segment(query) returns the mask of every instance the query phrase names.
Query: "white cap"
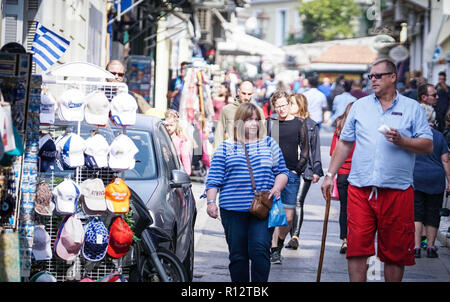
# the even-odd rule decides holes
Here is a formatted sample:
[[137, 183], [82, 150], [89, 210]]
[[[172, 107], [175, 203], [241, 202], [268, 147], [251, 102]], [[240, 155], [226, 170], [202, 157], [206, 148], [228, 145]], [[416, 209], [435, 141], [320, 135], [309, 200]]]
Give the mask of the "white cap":
[[43, 124], [54, 124], [55, 119], [56, 101], [53, 95], [49, 92], [45, 93], [43, 92], [41, 93], [40, 110], [40, 123]]
[[45, 229], [43, 225], [37, 225], [35, 228], [32, 251], [35, 260], [39, 261], [44, 260], [48, 260], [52, 258], [51, 237]]
[[92, 213], [96, 213], [100, 216], [106, 210], [105, 187], [102, 180], [98, 178], [94, 179], [88, 179], [82, 182], [80, 187], [83, 197], [84, 207], [90, 212], [86, 214]]
[[135, 160], [134, 156], [139, 150], [131, 139], [127, 135], [121, 134], [115, 138], [111, 144], [110, 148], [109, 157], [109, 167], [114, 170], [122, 171], [129, 170], [133, 169], [135, 165]]
[[85, 163], [87, 167], [94, 168], [101, 168], [108, 167], [108, 155], [110, 148], [109, 144], [103, 136], [99, 134], [94, 134], [96, 135], [88, 137], [85, 142], [86, 143], [85, 158]]
[[80, 196], [80, 190], [78, 186], [73, 180], [66, 179], [53, 189], [53, 194], [55, 198], [56, 210], [59, 214], [69, 215], [76, 213], [78, 200]]
[[85, 119], [88, 124], [97, 125], [107, 125], [109, 117], [110, 105], [109, 101], [105, 95], [104, 91], [96, 91], [87, 97], [85, 108]]
[[62, 120], [67, 121], [83, 121], [84, 117], [84, 109], [85, 97], [81, 90], [77, 88], [70, 88], [64, 92], [59, 99], [58, 117]]
[[86, 144], [84, 140], [78, 134], [72, 133], [63, 137], [62, 139], [58, 140], [56, 144], [57, 150], [61, 157], [62, 161], [64, 165], [70, 168], [74, 168], [84, 166], [85, 160], [84, 156], [84, 152], [86, 148]]
[[51, 274], [51, 273], [43, 271], [41, 271], [31, 277], [30, 282], [57, 282], [57, 280], [54, 275]]
[[137, 104], [136, 99], [127, 92], [120, 92], [112, 99], [111, 104], [111, 113], [113, 121], [118, 125], [124, 126], [127, 125], [134, 125], [136, 122], [136, 112], [138, 107]]

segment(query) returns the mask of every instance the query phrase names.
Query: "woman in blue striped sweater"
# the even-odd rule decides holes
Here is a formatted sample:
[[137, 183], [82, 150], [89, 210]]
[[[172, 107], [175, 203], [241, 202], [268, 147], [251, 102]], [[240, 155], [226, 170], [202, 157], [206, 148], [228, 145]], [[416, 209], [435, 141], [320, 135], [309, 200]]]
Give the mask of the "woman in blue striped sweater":
[[270, 250], [273, 228], [268, 229], [268, 219], [261, 220], [250, 214], [248, 210], [253, 199], [254, 194], [246, 158], [243, 147], [247, 148], [257, 190], [271, 191], [269, 197], [279, 197], [288, 180], [288, 171], [280, 148], [274, 139], [266, 136], [261, 137], [260, 133], [264, 126], [263, 118], [255, 105], [251, 103], [244, 103], [239, 106], [234, 118], [234, 137], [221, 143], [214, 153], [206, 183], [207, 212], [210, 217], [217, 218], [219, 213], [219, 209], [216, 203], [217, 194], [220, 193], [219, 198], [220, 213], [230, 254], [229, 257], [230, 261], [229, 268], [232, 282], [266, 282], [269, 276], [270, 268]]

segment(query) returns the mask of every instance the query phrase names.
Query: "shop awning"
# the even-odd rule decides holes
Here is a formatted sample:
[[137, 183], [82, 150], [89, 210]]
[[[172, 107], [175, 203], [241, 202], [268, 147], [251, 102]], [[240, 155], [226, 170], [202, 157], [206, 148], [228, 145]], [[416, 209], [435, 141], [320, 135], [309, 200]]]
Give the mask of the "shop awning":
[[226, 21], [220, 13], [214, 8], [213, 11], [221, 22], [221, 24], [225, 31], [225, 41], [221, 41], [217, 43], [217, 49], [221, 55], [240, 55], [259, 56], [276, 60], [283, 61], [285, 57], [285, 52], [280, 48], [270, 43], [247, 34], [235, 25]]
[[329, 63], [312, 63], [302, 69], [306, 72], [341, 72], [360, 73], [364, 73], [368, 71], [369, 69], [369, 65], [367, 64], [349, 64]]

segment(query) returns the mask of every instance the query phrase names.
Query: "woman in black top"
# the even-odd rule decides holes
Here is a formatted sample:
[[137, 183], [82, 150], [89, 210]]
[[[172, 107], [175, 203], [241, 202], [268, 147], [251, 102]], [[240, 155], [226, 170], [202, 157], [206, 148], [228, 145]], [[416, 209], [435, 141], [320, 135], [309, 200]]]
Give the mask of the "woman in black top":
[[289, 171], [289, 178], [288, 183], [281, 193], [281, 198], [286, 214], [288, 226], [279, 227], [275, 228], [272, 244], [271, 262], [275, 264], [281, 264], [281, 250], [283, 247], [285, 238], [291, 228], [297, 201], [297, 196], [300, 184], [300, 176], [306, 168], [309, 155], [309, 144], [306, 125], [304, 121], [291, 114], [291, 101], [288, 94], [284, 91], [276, 91], [269, 100], [277, 115], [276, 119], [272, 119], [268, 120], [268, 132], [280, 146], [286, 165]]
[[299, 244], [298, 242], [300, 230], [303, 222], [303, 208], [306, 196], [312, 183], [317, 183], [322, 176], [324, 175], [321, 162], [319, 129], [317, 123], [312, 120], [308, 111], [308, 106], [306, 97], [302, 94], [297, 93], [290, 96], [292, 102], [291, 109], [291, 113], [295, 116], [305, 121], [308, 133], [309, 143], [309, 155], [306, 168], [302, 176], [303, 181], [300, 187], [300, 196], [297, 203], [293, 224], [291, 231], [291, 239], [286, 247], [287, 248], [297, 249]]

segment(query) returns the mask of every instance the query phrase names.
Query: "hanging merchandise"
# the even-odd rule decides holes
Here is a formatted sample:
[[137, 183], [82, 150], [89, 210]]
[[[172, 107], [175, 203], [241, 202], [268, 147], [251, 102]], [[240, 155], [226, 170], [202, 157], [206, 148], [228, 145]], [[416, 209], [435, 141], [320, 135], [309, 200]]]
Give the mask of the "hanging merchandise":
[[82, 251], [84, 258], [90, 261], [98, 261], [102, 260], [105, 256], [107, 251], [109, 239], [109, 233], [101, 219], [98, 217], [93, 217], [89, 222], [86, 227], [85, 235], [84, 239], [84, 243]]
[[45, 182], [45, 180], [42, 180], [37, 186], [36, 190], [36, 194], [35, 207], [34, 209], [37, 214], [44, 216], [51, 216], [55, 207], [55, 205], [52, 201], [53, 193]]
[[56, 144], [57, 150], [60, 157], [59, 159], [63, 169], [72, 169], [83, 166], [85, 161], [84, 156], [84, 151], [86, 150], [86, 146], [85, 142], [83, 138], [77, 134], [73, 133], [69, 133], [58, 139], [57, 138]]
[[77, 209], [78, 202], [80, 195], [80, 190], [78, 186], [75, 182], [70, 179], [66, 179], [54, 188], [53, 192], [55, 203], [57, 213], [61, 215], [70, 215], [75, 213]]
[[111, 113], [112, 119], [114, 123], [120, 126], [125, 126], [134, 125], [136, 122], [136, 113], [138, 108], [136, 100], [133, 96], [127, 92], [121, 92], [116, 95], [111, 101]]
[[21, 282], [21, 277], [20, 255], [19, 251], [20, 249], [19, 242], [19, 233], [12, 230], [4, 230], [0, 232], [0, 263], [3, 265], [0, 265], [0, 282]]
[[40, 172], [46, 172], [50, 170], [54, 170], [54, 167], [57, 156], [57, 150], [55, 142], [50, 134], [44, 134], [39, 140], [38, 166]]
[[63, 92], [63, 93], [58, 100], [58, 109], [57, 111], [59, 119], [65, 121], [83, 121], [84, 117], [85, 94], [78, 88], [72, 87]]
[[51, 238], [47, 231], [45, 230], [45, 226], [41, 225], [36, 225], [35, 228], [34, 233], [34, 237], [32, 251], [35, 260], [37, 261], [50, 260], [52, 257]]
[[123, 257], [127, 253], [130, 248], [133, 241], [133, 233], [130, 227], [122, 217], [116, 216], [111, 224], [109, 234], [109, 244], [107, 250], [108, 255], [114, 258], [119, 258]]
[[30, 278], [30, 282], [57, 282], [56, 277], [52, 274], [48, 272], [44, 271], [42, 271], [35, 274]]
[[68, 261], [76, 260], [75, 259], [79, 254], [83, 245], [84, 241], [84, 230], [83, 225], [80, 219], [76, 218], [74, 214], [70, 216], [66, 216], [61, 225], [58, 231], [54, 245], [53, 250], [56, 255], [62, 259]]
[[86, 100], [85, 109], [85, 120], [88, 124], [102, 126], [107, 126], [109, 118], [110, 107], [110, 103], [108, 99], [103, 91], [95, 91], [87, 96]]
[[113, 141], [110, 146], [109, 157], [109, 167], [116, 171], [124, 171], [133, 169], [135, 165], [135, 155], [140, 151], [129, 137], [124, 134], [119, 134]]
[[92, 168], [103, 168], [108, 167], [108, 154], [110, 150], [110, 146], [106, 140], [102, 135], [97, 133], [93, 133], [90, 137], [86, 139], [85, 144], [86, 144], [86, 148], [84, 152], [85, 158], [85, 166]]
[[43, 89], [41, 94], [40, 111], [40, 123], [45, 125], [54, 124], [55, 120], [55, 116], [56, 108], [57, 104], [55, 98], [47, 89]]
[[121, 178], [117, 178], [105, 187], [105, 194], [107, 206], [108, 211], [116, 214], [125, 213], [129, 213], [129, 199], [131, 194], [129, 188]]
[[82, 182], [80, 186], [82, 196], [80, 200], [82, 205], [83, 210], [87, 215], [92, 216], [97, 216], [101, 215], [106, 211], [105, 188], [102, 180], [98, 178], [94, 179], [88, 179]]

